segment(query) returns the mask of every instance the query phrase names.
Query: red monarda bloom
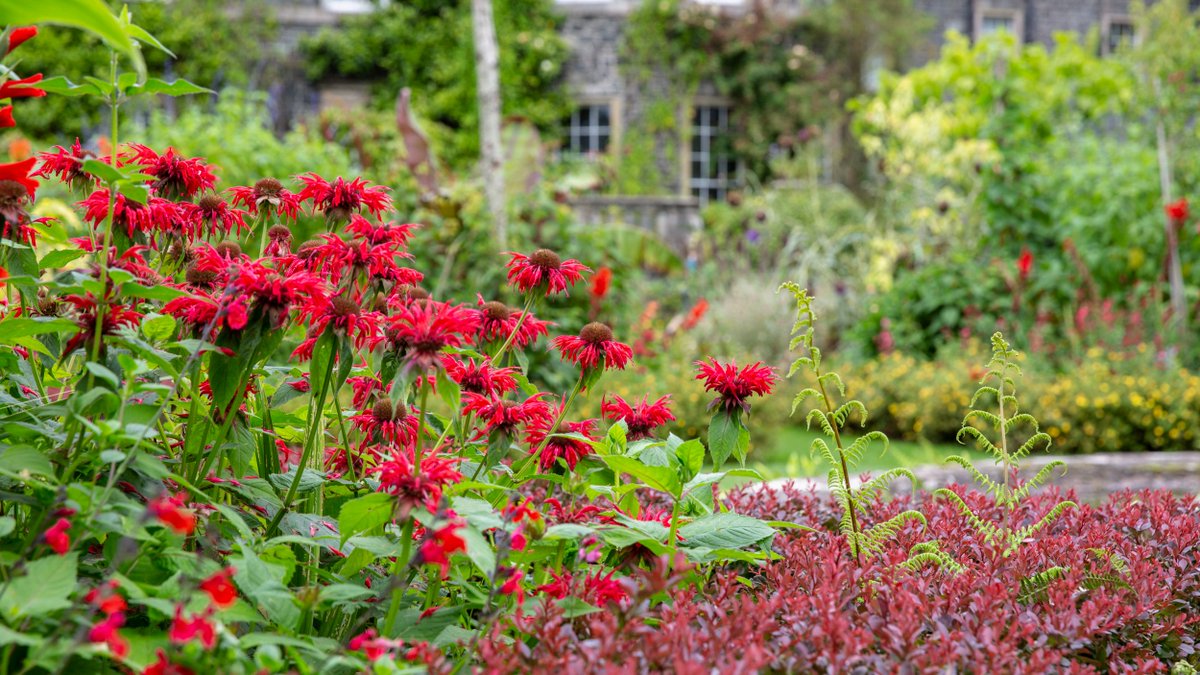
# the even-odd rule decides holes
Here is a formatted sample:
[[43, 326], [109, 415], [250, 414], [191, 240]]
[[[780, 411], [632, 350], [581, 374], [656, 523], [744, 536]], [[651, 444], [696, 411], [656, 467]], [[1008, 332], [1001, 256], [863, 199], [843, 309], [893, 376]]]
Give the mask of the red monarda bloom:
[[547, 296], [551, 294], [565, 293], [569, 287], [582, 279], [582, 274], [591, 270], [574, 259], [564, 261], [555, 253], [547, 249], [540, 249], [529, 255], [509, 252], [510, 260], [506, 265], [508, 269], [508, 282], [519, 290], [526, 293], [540, 291]]
[[[82, 345], [92, 345], [95, 335], [97, 307], [96, 298], [89, 294], [84, 296], [72, 295], [63, 298], [74, 307], [76, 314], [76, 321], [81, 330], [64, 345], [64, 354], [69, 354]], [[101, 331], [102, 335], [112, 335], [122, 328], [136, 327], [142, 319], [142, 314], [125, 305], [111, 304], [105, 310]]]
[[463, 361], [453, 356], [444, 356], [442, 362], [449, 378], [459, 385], [462, 391], [490, 397], [504, 394], [515, 389], [518, 385], [513, 375], [518, 372], [515, 367], [497, 368], [487, 358], [477, 365], [473, 358]]
[[542, 400], [544, 393], [535, 394], [524, 401], [505, 400], [498, 397], [488, 397], [468, 392], [463, 394], [463, 411], [474, 415], [485, 424], [487, 433], [500, 432], [513, 437], [518, 426], [530, 424], [540, 424], [548, 428], [550, 422], [551, 408], [549, 404]]
[[552, 421], [561, 411], [561, 406], [550, 418], [531, 420], [527, 427], [525, 440], [533, 452], [540, 452], [538, 460], [540, 470], [545, 473], [554, 467], [559, 459], [564, 461], [569, 470], [573, 470], [581, 458], [592, 453], [591, 443], [581, 439], [565, 436], [561, 434], [577, 434], [591, 441], [595, 441], [593, 430], [596, 420], [592, 419], [576, 422], [562, 422], [555, 430], [551, 430]]
[[456, 552], [467, 550], [465, 542], [456, 532], [462, 526], [456, 523], [451, 523], [440, 528], [427, 535], [421, 544], [419, 550], [420, 561], [424, 564], [431, 564], [439, 567], [443, 579], [447, 578], [449, 573], [449, 556]]
[[745, 400], [753, 395], [768, 395], [772, 390], [777, 377], [770, 368], [758, 362], [743, 367], [739, 371], [735, 362], [722, 364], [711, 358], [707, 361], [699, 361], [694, 364], [700, 369], [696, 379], [705, 381], [705, 390], [718, 393], [719, 397], [709, 404], [710, 409], [719, 405], [729, 413], [737, 409], [748, 411], [751, 405]]
[[[118, 193], [115, 198], [113, 213], [113, 223], [115, 227], [124, 229], [128, 237], [133, 238], [136, 233], [150, 234], [156, 231], [170, 231], [174, 225], [184, 222], [176, 204], [163, 198], [151, 197], [146, 204], [137, 203]], [[97, 229], [104, 225], [108, 216], [110, 199], [108, 190], [103, 188], [95, 191], [78, 204], [85, 209], [83, 219]]]
[[439, 364], [442, 350], [448, 347], [462, 347], [478, 328], [478, 315], [467, 307], [428, 300], [415, 302], [399, 309], [397, 313], [388, 319], [385, 334], [393, 349], [410, 360], [413, 365], [425, 371]]
[[348, 274], [356, 276], [363, 274], [374, 280], [388, 281], [397, 284], [418, 284], [423, 278], [423, 274], [413, 269], [403, 267], [398, 264], [397, 258], [410, 257], [390, 243], [374, 245], [366, 241], [347, 242], [334, 234], [320, 235], [325, 242], [311, 249], [309, 260], [326, 274], [332, 283], [337, 284]]
[[209, 620], [212, 612], [211, 608], [203, 614], [195, 615], [189, 619], [185, 617], [182, 605], [178, 605], [168, 635], [170, 642], [174, 644], [186, 644], [194, 639], [198, 639], [204, 650], [212, 649], [216, 644], [216, 629]]
[[383, 382], [373, 375], [349, 377], [346, 382], [352, 387], [353, 394], [352, 403], [357, 408], [363, 408], [374, 396], [375, 392], [383, 392], [387, 390]]
[[106, 644], [112, 654], [119, 659], [124, 659], [129, 653], [129, 643], [119, 633], [119, 629], [124, 625], [125, 619], [124, 613], [119, 612], [108, 616], [100, 622], [92, 626], [88, 634], [89, 642]]
[[631, 406], [619, 396], [613, 395], [602, 402], [602, 411], [605, 418], [614, 421], [624, 421], [628, 428], [628, 439], [632, 441], [651, 438], [655, 429], [677, 419], [670, 411], [670, 396], [663, 396], [653, 403], [648, 403], [648, 397], [644, 397], [640, 403]]
[[393, 405], [389, 398], [380, 398], [372, 408], [352, 417], [350, 421], [355, 428], [367, 436], [368, 442], [373, 442], [376, 438], [405, 447], [412, 446], [416, 440], [419, 428], [419, 412], [400, 403]]
[[133, 152], [133, 161], [145, 167], [146, 172], [155, 177], [152, 187], [155, 193], [167, 199], [190, 199], [203, 190], [212, 190], [217, 178], [200, 158], [184, 158], [170, 147], [161, 155], [145, 145], [131, 144], [130, 148]]
[[290, 229], [286, 226], [282, 225], [274, 225], [268, 229], [267, 234], [268, 242], [263, 252], [263, 256], [282, 257], [291, 255], [293, 236]]
[[1032, 270], [1034, 260], [1032, 254], [1028, 248], [1023, 248], [1017, 262], [1019, 278], [1023, 281], [1028, 278]]
[[1174, 221], [1179, 222], [1186, 221], [1189, 215], [1189, 205], [1186, 198], [1182, 198], [1174, 202], [1167, 204], [1164, 209], [1169, 218]]
[[229, 608], [237, 601], [237, 591], [231, 580], [235, 568], [227, 567], [207, 578], [200, 583], [199, 588], [209, 596], [214, 606], [221, 609]]
[[377, 220], [391, 205], [391, 200], [387, 193], [387, 188], [382, 186], [371, 186], [369, 182], [361, 178], [357, 178], [348, 183], [341, 176], [331, 184], [313, 172], [298, 177], [305, 185], [299, 195], [300, 201], [312, 201], [314, 210], [325, 214], [327, 219], [338, 222], [344, 222], [361, 209], [371, 213]]
[[422, 457], [420, 475], [414, 475], [414, 450], [407, 449], [392, 449], [391, 456], [369, 471], [379, 475], [379, 491], [397, 496], [401, 509], [401, 514], [406, 514], [416, 507], [422, 506], [432, 512], [436, 512], [445, 487], [461, 481], [464, 476], [456, 469], [461, 458], [431, 453]]
[[38, 183], [30, 178], [29, 171], [36, 159], [32, 158], [13, 164], [0, 165], [0, 236], [9, 240], [34, 245], [36, 241], [36, 230], [29, 226], [30, 218], [27, 208], [35, 196]]
[[163, 649], [160, 648], [155, 651], [157, 659], [142, 671], [142, 675], [195, 675], [195, 672], [185, 666], [172, 663], [167, 657]]
[[228, 326], [237, 331], [245, 326], [252, 310], [259, 312], [273, 328], [281, 328], [287, 322], [291, 308], [295, 305], [303, 305], [302, 315], [311, 316], [320, 312], [323, 304], [329, 302], [326, 284], [321, 278], [297, 270], [286, 275], [256, 263], [248, 263], [232, 272], [229, 285], [233, 296], [226, 308]]
[[[318, 305], [319, 313], [305, 317], [309, 326], [308, 336], [293, 353], [294, 358], [310, 359], [316, 342], [328, 327], [333, 329], [336, 334], [350, 339], [355, 346], [361, 349], [366, 343], [376, 341], [379, 333], [380, 313], [361, 310], [357, 302], [343, 295], [339, 295], [326, 302]], [[301, 314], [306, 315], [303, 308]]]
[[148, 509], [151, 516], [178, 534], [189, 535], [194, 532], [196, 520], [194, 512], [189, 509], [184, 508], [186, 499], [183, 493], [173, 496], [161, 495], [148, 503]]
[[484, 301], [480, 295], [478, 301], [480, 317], [480, 324], [476, 336], [476, 342], [483, 344], [494, 342], [503, 343], [512, 335], [519, 322], [520, 328], [511, 345], [518, 349], [524, 349], [536, 341], [538, 337], [548, 335], [549, 322], [538, 320], [531, 312], [521, 321], [521, 310], [511, 308], [499, 301]]
[[414, 231], [419, 226], [411, 223], [405, 224], [399, 224], [392, 222], [374, 222], [356, 214], [351, 219], [345, 230], [350, 233], [357, 239], [362, 240], [371, 245], [388, 245], [401, 249], [406, 247]]
[[70, 548], [70, 539], [68, 534], [71, 524], [69, 520], [65, 518], [59, 518], [43, 535], [48, 546], [57, 554], [61, 556], [66, 554]]
[[564, 360], [572, 362], [584, 371], [596, 369], [623, 369], [633, 357], [632, 350], [628, 345], [615, 341], [612, 329], [603, 323], [593, 322], [584, 326], [578, 336], [563, 335], [555, 337], [552, 342], [561, 353]]
[[280, 181], [274, 178], [265, 178], [256, 182], [253, 187], [236, 186], [229, 188], [233, 203], [243, 205], [252, 216], [257, 216], [261, 213], [289, 220], [294, 220], [298, 217], [300, 208], [300, 196], [285, 189]]
[[42, 177], [53, 175], [72, 189], [86, 189], [94, 186], [96, 182], [95, 177], [81, 169], [83, 161], [95, 157], [94, 153], [83, 148], [77, 138], [69, 151], [61, 146], [56, 146], [53, 151], [42, 152], [37, 157], [42, 161], [38, 170], [30, 175]]
[[195, 204], [185, 203], [180, 204], [180, 209], [187, 226], [186, 231], [203, 236], [214, 237], [219, 235], [226, 237], [235, 231], [239, 234], [248, 227], [244, 220], [245, 212], [229, 207], [226, 201], [215, 194], [205, 194]]
[[[585, 576], [578, 597], [585, 602], [601, 607], [611, 603], [620, 605], [625, 603], [629, 597], [627, 587], [620, 581], [612, 578], [615, 571], [610, 571], [606, 576], [597, 571], [590, 575]], [[555, 599], [562, 599], [576, 592], [577, 584], [573, 575], [569, 571], [561, 574], [551, 572], [554, 581], [538, 587], [536, 591]]]
[[34, 26], [15, 27], [10, 33], [7, 48], [7, 53], [10, 53], [26, 41], [36, 36], [38, 32], [38, 28]]
[[0, 128], [12, 128], [18, 126], [13, 115], [13, 107], [11, 104], [0, 107]]

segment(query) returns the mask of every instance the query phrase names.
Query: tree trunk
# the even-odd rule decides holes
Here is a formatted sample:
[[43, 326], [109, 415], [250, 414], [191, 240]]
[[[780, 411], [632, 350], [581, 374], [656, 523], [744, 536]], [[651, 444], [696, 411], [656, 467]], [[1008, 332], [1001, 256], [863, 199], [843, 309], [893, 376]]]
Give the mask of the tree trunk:
[[502, 147], [501, 140], [501, 99], [499, 85], [499, 56], [492, 9], [492, 0], [472, 0], [474, 41], [476, 62], [477, 95], [480, 123], [481, 171], [486, 197], [498, 244], [502, 250], [507, 247], [507, 228], [505, 204]]

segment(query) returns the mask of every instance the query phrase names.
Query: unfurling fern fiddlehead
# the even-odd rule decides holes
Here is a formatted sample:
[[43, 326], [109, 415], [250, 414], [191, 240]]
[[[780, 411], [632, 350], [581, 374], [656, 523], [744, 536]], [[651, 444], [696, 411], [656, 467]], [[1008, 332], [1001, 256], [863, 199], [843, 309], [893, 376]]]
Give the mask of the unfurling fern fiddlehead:
[[[842, 430], [848, 425], [851, 415], [857, 415], [861, 424], [865, 425], [868, 412], [859, 400], [847, 400], [836, 406], [832, 390], [836, 388], [838, 396], [845, 397], [845, 385], [836, 372], [823, 372], [821, 368], [821, 353], [814, 343], [812, 298], [795, 283], [787, 282], [780, 287], [794, 296], [797, 316], [792, 329], [791, 349], [801, 351], [801, 355], [792, 363], [788, 377], [805, 367], [815, 376], [816, 386], [801, 391], [793, 401], [792, 414], [809, 398], [818, 399], [819, 405], [809, 412], [806, 421], [810, 428], [816, 424], [832, 442], [833, 447], [823, 439], [814, 439], [811, 449], [829, 464], [828, 485], [830, 492], [843, 511], [839, 527], [850, 546], [855, 561], [860, 564], [864, 553], [870, 555], [881, 551], [885, 541], [895, 536], [907, 521], [925, 524], [925, 517], [917, 511], [906, 511], [866, 529], [861, 517], [867, 504], [881, 494], [899, 477], [906, 477], [915, 485], [915, 477], [907, 468], [893, 468], [854, 489], [850, 470], [856, 466], [871, 443], [880, 441], [886, 450], [889, 439], [880, 431], [871, 431], [861, 436], [848, 445], [844, 444]], [[936, 559], [935, 549], [921, 549], [925, 558]]]
[[[995, 524], [980, 517], [955, 493], [945, 488], [934, 493], [951, 501], [986, 541], [994, 541], [1004, 545], [1004, 555], [1010, 555], [1026, 539], [1050, 524], [1068, 509], [1077, 506], [1073, 501], [1061, 501], [1035, 523], [1017, 528], [1011, 519], [1016, 508], [1033, 490], [1047, 481], [1054, 470], [1066, 465], [1060, 461], [1050, 462], [1028, 481], [1022, 481], [1019, 474], [1020, 461], [1039, 446], [1047, 450], [1052, 442], [1050, 436], [1040, 431], [1037, 420], [1030, 414], [1021, 412], [1015, 394], [1015, 377], [1022, 374], [1016, 362], [1018, 355], [997, 331], [991, 338], [993, 356], [987, 366], [987, 371], [970, 403], [971, 410], [965, 416], [958, 437], [960, 444], [971, 438], [982, 449], [993, 455], [1003, 474], [1002, 481], [995, 481], [962, 456], [951, 456], [945, 461], [957, 464], [964, 468], [981, 488], [992, 496], [997, 506], [1006, 509], [1010, 516], [1005, 523]], [[1033, 434], [1015, 450], [1010, 449], [1011, 433], [1018, 427], [1028, 428]], [[986, 395], [995, 399], [997, 409], [995, 413], [976, 407]], [[977, 421], [990, 426], [993, 433], [992, 437], [976, 426]]]

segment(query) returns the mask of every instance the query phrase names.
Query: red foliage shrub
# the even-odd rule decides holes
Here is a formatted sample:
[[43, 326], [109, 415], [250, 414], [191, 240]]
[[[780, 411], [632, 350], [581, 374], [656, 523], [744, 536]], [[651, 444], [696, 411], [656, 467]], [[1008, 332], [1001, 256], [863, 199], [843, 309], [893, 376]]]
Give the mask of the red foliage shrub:
[[[732, 510], [770, 520], [788, 520], [816, 528], [777, 537], [774, 548], [781, 558], [763, 567], [729, 571], [696, 588], [668, 578], [665, 562], [641, 575], [631, 603], [571, 619], [556, 605], [543, 603], [535, 615], [516, 622], [526, 639], [510, 644], [485, 640], [479, 655], [487, 672], [753, 672], [761, 670], [804, 672], [1164, 672], [1176, 661], [1197, 662], [1196, 641], [1200, 634], [1200, 502], [1162, 492], [1120, 493], [1104, 504], [1072, 509], [1009, 557], [985, 540], [949, 502], [922, 495], [919, 507], [928, 517], [928, 531], [909, 526], [885, 552], [857, 567], [841, 537], [833, 533], [837, 511], [827, 499], [791, 486], [779, 489], [741, 490], [726, 498]], [[932, 539], [964, 568], [957, 572], [929, 564], [913, 570], [902, 565], [913, 545]], [[1029, 500], [1012, 515], [1019, 522], [1032, 523], [1061, 497], [1050, 492]], [[980, 515], [998, 520], [1005, 517], [984, 495], [959, 493]], [[871, 510], [880, 520], [912, 505], [899, 498]], [[1040, 581], [1034, 575], [1058, 568], [1062, 572]], [[671, 594], [671, 603], [652, 604], [665, 591]]]

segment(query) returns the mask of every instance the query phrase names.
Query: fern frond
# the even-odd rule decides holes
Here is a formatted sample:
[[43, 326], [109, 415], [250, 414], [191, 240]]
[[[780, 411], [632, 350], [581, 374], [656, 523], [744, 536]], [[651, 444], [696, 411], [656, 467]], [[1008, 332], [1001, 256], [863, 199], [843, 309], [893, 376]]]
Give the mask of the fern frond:
[[1002, 424], [1000, 417], [987, 411], [977, 410], [972, 409], [964, 417], [962, 424], [964, 429], [970, 427], [971, 420], [974, 418], [979, 418], [985, 421], [995, 429], [999, 429]]
[[971, 426], [963, 426], [956, 435], [956, 441], [965, 445], [963, 438], [965, 436], [970, 437], [976, 441], [979, 448], [988, 452], [996, 456], [1000, 456], [1001, 452], [982, 431], [975, 427]]
[[812, 422], [815, 417], [819, 421], [819, 425], [822, 431], [827, 435], [831, 437], [835, 436], [834, 430], [825, 412], [819, 409], [814, 409], [808, 413], [806, 420], [806, 425], [808, 429], [812, 429]]
[[793, 400], [793, 402], [790, 415], [793, 415], [799, 406], [805, 401], [810, 398], [821, 396], [820, 392], [812, 388], [806, 388], [797, 394]]
[[1133, 587], [1124, 579], [1120, 577], [1111, 575], [1091, 574], [1085, 574], [1081, 582], [1081, 586], [1085, 589], [1090, 590], [1094, 590], [1103, 586], [1120, 588], [1126, 590], [1133, 590]]
[[827, 443], [822, 438], [815, 438], [810, 447], [810, 453], [818, 453], [831, 466], [836, 466], [838, 462]]
[[1063, 470], [1062, 476], [1066, 474], [1066, 463], [1057, 460], [1047, 464], [1033, 477], [1019, 488], [1013, 491], [1012, 498], [1018, 501], [1023, 499], [1029, 495], [1032, 491], [1045, 483], [1049, 478], [1054, 469], [1062, 466]]
[[900, 513], [885, 521], [876, 524], [862, 533], [862, 544], [864, 549], [873, 552], [881, 551], [889, 540], [895, 537], [904, 525], [911, 522], [920, 523], [923, 527], [928, 525], [925, 516], [916, 510], [909, 510]]
[[1019, 424], [1027, 424], [1032, 431], [1036, 433], [1039, 432], [1039, 425], [1036, 419], [1031, 415], [1026, 413], [1015, 414], [1005, 421], [1005, 431], [1008, 432]]
[[866, 483], [859, 487], [856, 498], [863, 503], [872, 501], [880, 496], [896, 479], [906, 476], [914, 487], [917, 483], [915, 475], [909, 469], [898, 467], [889, 470], [873, 478]]
[[969, 408], [974, 408], [983, 394], [990, 394], [999, 398], [999, 392], [995, 387], [987, 386], [981, 386], [973, 395], [968, 405]]
[[1073, 501], [1068, 500], [1059, 503], [1041, 518], [1038, 522], [1017, 531], [1012, 535], [1009, 545], [1009, 552], [1014, 551], [1021, 542], [1049, 525], [1061, 516], [1067, 509], [1078, 507]]
[[836, 372], [830, 372], [820, 375], [819, 382], [826, 385], [826, 381], [832, 382], [834, 386], [838, 389], [840, 396], [845, 396], [845, 386], [840, 376]]
[[1100, 548], [1090, 548], [1086, 550], [1091, 553], [1098, 559], [1108, 562], [1114, 570], [1123, 575], [1128, 574], [1128, 566], [1126, 561], [1121, 557], [1114, 554], [1106, 549]]
[[925, 565], [930, 564], [940, 569], [947, 570], [954, 574], [962, 573], [966, 569], [948, 554], [940, 549], [939, 543], [936, 540], [917, 544], [910, 549], [909, 558], [900, 564], [901, 566], [914, 571]]
[[971, 461], [964, 457], [955, 455], [946, 458], [945, 462], [950, 463], [954, 463], [965, 469], [971, 476], [974, 481], [985, 491], [998, 497], [1003, 493], [1004, 487], [998, 484], [977, 468], [974, 465]]
[[1043, 432], [1038, 432], [1032, 436], [1019, 447], [1012, 455], [1014, 459], [1018, 459], [1031, 453], [1036, 446], [1040, 443], [1046, 443], [1042, 450], [1048, 450], [1052, 444], [1052, 440], [1050, 436]]
[[848, 400], [835, 410], [834, 417], [839, 427], [844, 429], [847, 424], [850, 414], [858, 412], [860, 419], [860, 426], [865, 426], [868, 414], [866, 407], [860, 400]]
[[1048, 588], [1053, 581], [1061, 578], [1067, 573], [1068, 569], [1059, 565], [1020, 580], [1020, 592], [1018, 596], [1018, 601], [1027, 604], [1031, 602], [1045, 599]]
[[888, 449], [890, 442], [887, 436], [879, 431], [871, 431], [857, 438], [848, 446], [843, 449], [843, 455], [851, 467], [855, 466], [860, 462], [865, 451], [873, 441], [882, 441], [884, 446], [883, 453]]
[[943, 488], [935, 491], [934, 495], [947, 498], [973, 526], [987, 542], [991, 542], [997, 539], [999, 532], [998, 528], [994, 525], [982, 519], [972, 511], [970, 507], [965, 503], [959, 495], [950, 490]]

